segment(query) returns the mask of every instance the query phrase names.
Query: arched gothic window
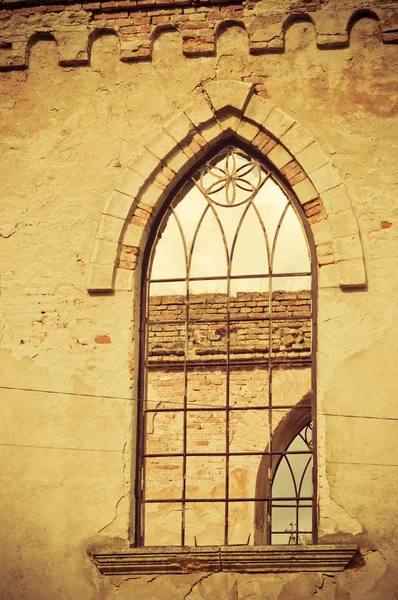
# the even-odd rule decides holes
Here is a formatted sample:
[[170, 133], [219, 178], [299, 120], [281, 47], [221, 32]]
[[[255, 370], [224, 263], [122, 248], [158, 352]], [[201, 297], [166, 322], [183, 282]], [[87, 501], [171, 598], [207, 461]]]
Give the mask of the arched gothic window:
[[236, 544], [305, 543], [316, 541], [315, 486], [315, 436], [312, 444], [311, 427], [315, 435], [315, 328], [316, 270], [311, 234], [299, 205], [281, 179], [254, 154], [234, 145], [218, 150], [186, 179], [159, 219], [144, 265], [138, 449], [136, 545], [141, 546], [203, 546]]

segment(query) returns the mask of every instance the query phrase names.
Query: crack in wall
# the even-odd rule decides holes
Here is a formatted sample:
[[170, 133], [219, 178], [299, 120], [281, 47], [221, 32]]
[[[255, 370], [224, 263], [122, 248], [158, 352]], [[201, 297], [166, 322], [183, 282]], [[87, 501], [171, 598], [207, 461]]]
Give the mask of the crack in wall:
[[112, 520], [107, 524], [101, 528], [98, 532], [98, 534], [99, 534], [104, 531], [109, 527], [115, 522], [118, 515], [118, 508], [121, 502], [126, 496], [126, 494], [123, 494], [118, 500], [115, 506], [115, 514]]
[[98, 531], [98, 535], [103, 532], [112, 525], [114, 524], [118, 516], [118, 510], [122, 500], [130, 495], [130, 481], [126, 474], [129, 473], [129, 460], [131, 452], [130, 449], [130, 444], [132, 428], [132, 424], [133, 423], [129, 422], [126, 428], [125, 436], [125, 440], [122, 451], [121, 451], [123, 463], [123, 493], [116, 503], [115, 508], [115, 514], [112, 520]]
[[194, 583], [190, 588], [188, 592], [183, 598], [183, 600], [187, 600], [187, 599], [192, 593], [195, 588], [206, 579], [207, 579], [213, 575], [215, 574], [213, 573], [209, 573], [207, 574], [202, 576], [196, 581]]
[[361, 529], [361, 533], [363, 531], [362, 527], [358, 520], [354, 516], [350, 514], [346, 508], [341, 504], [335, 500], [332, 496], [330, 496], [330, 500], [333, 502], [347, 514], [350, 518], [351, 519], [358, 523]]

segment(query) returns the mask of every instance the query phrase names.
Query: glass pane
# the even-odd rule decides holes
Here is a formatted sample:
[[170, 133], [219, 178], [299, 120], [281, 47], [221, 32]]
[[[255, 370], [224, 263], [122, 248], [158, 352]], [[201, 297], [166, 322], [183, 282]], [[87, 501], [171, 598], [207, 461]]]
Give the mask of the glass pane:
[[[263, 458], [261, 455], [243, 455], [239, 456], [229, 456], [229, 498], [255, 498], [259, 495], [256, 493], [257, 479]], [[263, 476], [267, 477], [269, 473], [265, 472]]]
[[303, 428], [304, 429], [300, 432], [299, 436], [303, 441], [309, 450], [312, 451], [313, 447], [312, 433], [313, 425], [311, 421], [307, 426]]
[[162, 222], [162, 233], [155, 247], [155, 252], [151, 272], [151, 279], [180, 278], [186, 278], [187, 270], [187, 264], [184, 246], [179, 227], [173, 214], [170, 214], [166, 223]]
[[226, 320], [227, 312], [227, 279], [222, 280], [216, 279], [217, 280], [194, 281], [190, 281], [189, 286], [189, 321], [216, 320]]
[[253, 367], [255, 366], [243, 367], [234, 366], [230, 368], [230, 407], [257, 406], [269, 406], [269, 372], [268, 367]]
[[296, 498], [296, 491], [292, 471], [290, 466], [288, 462], [284, 456], [280, 460], [273, 482], [272, 487], [272, 494], [273, 498], [290, 498], [288, 499]]
[[182, 495], [183, 473], [183, 461], [182, 457], [158, 457], [154, 458], [145, 458], [145, 496], [147, 500], [152, 499], [170, 499], [174, 500], [181, 499]]
[[189, 411], [187, 414], [187, 452], [192, 453], [225, 452], [226, 444], [226, 412], [221, 410], [219, 411], [197, 411], [193, 412]]
[[193, 369], [189, 369], [187, 375], [187, 404], [188, 408], [215, 407], [226, 407], [226, 389], [227, 385], [226, 368], [209, 367], [198, 367]]
[[258, 189], [266, 176], [265, 172], [254, 159], [239, 149], [231, 146], [221, 151], [211, 160], [207, 164], [201, 171], [199, 179], [199, 184], [205, 195], [211, 202], [223, 206], [234, 207], [251, 199]]
[[253, 207], [249, 206], [244, 216], [243, 222], [237, 235], [236, 242], [233, 252], [231, 270], [232, 275], [268, 274], [268, 258], [265, 233], [260, 223], [258, 215]]
[[275, 506], [273, 503], [272, 508], [272, 532], [288, 532], [297, 530], [296, 519], [297, 513], [295, 504], [293, 503], [289, 506], [285, 505], [281, 507]]
[[308, 361], [311, 357], [311, 321], [301, 320], [273, 320], [272, 325], [272, 350], [274, 358], [282, 359], [290, 363], [298, 362], [302, 360]]
[[284, 276], [272, 277], [272, 289], [276, 292], [295, 292], [299, 293], [302, 292], [306, 293], [310, 292], [311, 288], [311, 276], [297, 276]]
[[[272, 394], [274, 406], [296, 406], [303, 398], [307, 398], [307, 402], [303, 401], [304, 409], [299, 409], [300, 413], [295, 416], [300, 419], [303, 411], [310, 415], [311, 409], [311, 367], [295, 368], [285, 368], [273, 369], [272, 378]], [[289, 413], [283, 411], [278, 413], [279, 417], [274, 422], [278, 422]]]
[[299, 522], [298, 527], [301, 534], [301, 539], [298, 540], [302, 543], [312, 544], [312, 507], [305, 508], [299, 508]]
[[246, 277], [248, 278], [231, 279], [230, 284], [230, 293], [231, 299], [236, 298], [237, 301], [241, 301], [240, 295], [249, 293], [250, 292], [255, 292], [262, 295], [262, 298], [257, 301], [260, 302], [266, 302], [267, 304], [261, 304], [258, 306], [268, 306], [268, 294], [270, 285], [270, 279], [267, 277]]
[[186, 282], [169, 282], [165, 283], [151, 283], [149, 287], [149, 307], [148, 318], [150, 322], [165, 321], [182, 321], [186, 320]]
[[303, 455], [286, 455], [289, 461], [293, 471], [297, 488], [298, 496], [303, 497], [311, 497], [313, 492], [312, 483], [312, 456], [307, 454]]
[[202, 221], [199, 226], [198, 234], [194, 242], [189, 277], [218, 277], [227, 275], [227, 263], [226, 248], [221, 229], [212, 209], [208, 208], [206, 213]]
[[236, 205], [231, 208], [230, 206], [220, 206], [213, 203], [213, 206], [221, 223], [227, 243], [229, 254], [230, 257], [234, 241], [239, 224], [248, 206], [247, 203], [245, 204]]
[[264, 224], [267, 234], [270, 248], [272, 248], [275, 232], [283, 212], [287, 204], [288, 200], [286, 195], [276, 183], [270, 177], [262, 187], [260, 192], [256, 196], [253, 202], [258, 210]]
[[291, 204], [286, 212], [277, 236], [273, 260], [273, 273], [285, 273], [310, 272], [310, 262], [308, 246], [304, 232], [300, 221]]
[[209, 498], [213, 499], [225, 497], [226, 461], [225, 457], [215, 456], [188, 456], [186, 459], [186, 499], [203, 498], [201, 499]]
[[174, 205], [174, 211], [176, 220], [180, 225], [182, 230], [188, 253], [190, 253], [191, 247], [198, 225], [203, 214], [208, 208], [208, 203], [199, 189], [195, 186], [193, 186], [183, 199]]
[[150, 503], [144, 505], [145, 516], [144, 539], [144, 545], [149, 546], [176, 546], [181, 545], [182, 508], [180, 503]]
[[300, 432], [293, 440], [289, 445], [287, 449], [288, 452], [307, 452], [310, 450], [309, 449], [306, 442], [304, 438]]
[[244, 322], [234, 321], [230, 326], [230, 354], [232, 359], [264, 358], [269, 356], [269, 323], [266, 321], [248, 321]]
[[[231, 320], [252, 318], [258, 320], [269, 316], [269, 296], [268, 292], [244, 292], [242, 291], [237, 293], [235, 297], [231, 297], [230, 302], [230, 314]], [[251, 280], [253, 283], [260, 280]]]
[[228, 537], [228, 544], [247, 545], [254, 545], [254, 539], [255, 503], [256, 502], [229, 502]]
[[275, 536], [283, 532], [289, 533], [289, 539], [291, 544], [299, 543], [300, 544], [312, 544], [312, 506], [308, 505], [304, 506], [300, 503], [286, 501], [280, 506], [276, 503], [272, 503], [272, 531], [275, 532]]
[[[297, 496], [300, 496], [300, 484], [302, 480], [303, 474], [305, 477], [305, 473], [312, 474], [308, 469], [312, 461], [312, 457], [307, 454], [286, 454], [285, 457], [289, 464], [292, 471], [295, 487], [297, 491]], [[313, 496], [312, 495], [312, 486], [310, 489], [309, 497]]]
[[160, 368], [156, 368], [147, 371], [147, 379], [146, 410], [183, 408], [185, 389], [185, 376], [183, 371], [178, 371], [174, 369]]
[[258, 410], [231, 410], [229, 414], [229, 452], [264, 452], [269, 444], [269, 411], [266, 409]]
[[156, 413], [147, 413], [146, 418], [146, 454], [164, 454], [181, 453], [183, 450], [183, 441], [184, 421], [182, 412], [160, 412]]
[[294, 533], [292, 537], [289, 533], [285, 533], [287, 534], [272, 534], [271, 539], [272, 546], [273, 545], [287, 545], [291, 543], [295, 544], [297, 542], [291, 541], [291, 537], [295, 541], [295, 538]]
[[[274, 317], [297, 317], [297, 319], [301, 319], [305, 317], [310, 318], [311, 314], [312, 300], [310, 291], [303, 290], [299, 292], [293, 292], [274, 289], [272, 295], [272, 313]], [[273, 285], [279, 282], [279, 278], [273, 278]], [[287, 321], [285, 326], [288, 326]]]
[[192, 546], [200, 546], [223, 545], [224, 541], [225, 517], [225, 502], [186, 502], [185, 530], [185, 544]]
[[[290, 443], [284, 445], [287, 446], [287, 452], [280, 460], [279, 464], [274, 466], [275, 473], [272, 488], [272, 494], [274, 499], [281, 499], [273, 502], [273, 506], [278, 505], [278, 509], [276, 514], [288, 514], [288, 510], [282, 511], [284, 504], [295, 505], [288, 499], [297, 498], [302, 498], [306, 507], [311, 500], [313, 492], [312, 485], [312, 455], [306, 440], [309, 440], [309, 425], [302, 428], [299, 434], [296, 435]], [[291, 415], [296, 415], [300, 411], [290, 410], [284, 420], [291, 418]], [[276, 439], [279, 435], [276, 433], [273, 438], [273, 451], [278, 443]], [[291, 430], [298, 425], [289, 422], [286, 428]], [[283, 444], [279, 439], [279, 450], [283, 451]], [[306, 415], [301, 414], [301, 420], [305, 420]], [[296, 514], [295, 524], [298, 518]], [[281, 429], [280, 425], [276, 431]], [[272, 530], [276, 530], [274, 526]]]
[[227, 346], [227, 325], [221, 321], [216, 323], [207, 323], [205, 321], [188, 325], [188, 360], [201, 360], [202, 362], [214, 360], [226, 360]]
[[151, 363], [159, 363], [167, 361], [180, 362], [184, 360], [185, 352], [186, 324], [182, 323], [170, 324], [148, 325], [148, 358]]

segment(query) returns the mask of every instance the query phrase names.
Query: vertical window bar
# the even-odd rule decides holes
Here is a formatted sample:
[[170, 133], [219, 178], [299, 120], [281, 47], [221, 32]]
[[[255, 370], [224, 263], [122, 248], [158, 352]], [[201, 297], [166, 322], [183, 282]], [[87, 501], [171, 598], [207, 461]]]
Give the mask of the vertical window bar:
[[183, 417], [184, 415], [183, 424], [183, 461], [182, 504], [182, 511], [181, 534], [181, 545], [185, 546], [186, 510], [186, 475], [187, 453], [187, 412], [188, 390], [188, 378], [187, 365], [189, 328], [188, 323], [189, 297], [188, 280], [187, 278], [186, 314], [185, 333], [185, 345], [184, 368], [184, 396]]
[[[318, 543], [318, 520], [317, 516], [318, 496], [318, 484], [317, 475], [318, 471], [317, 418], [317, 379], [316, 375], [317, 343], [317, 285], [318, 275], [317, 266], [315, 263], [316, 249], [312, 249], [312, 259], [311, 300], [312, 304], [311, 309], [311, 321], [312, 325], [311, 338], [311, 354], [312, 358], [311, 365], [312, 418], [312, 454], [313, 458], [312, 465], [312, 493], [313, 497], [312, 514], [312, 544]], [[307, 234], [307, 240], [311, 239]]]
[[183, 242], [185, 258], [186, 281], [185, 290], [185, 329], [184, 352], [184, 387], [183, 410], [183, 467], [182, 478], [181, 529], [181, 545], [185, 547], [186, 529], [186, 481], [187, 459], [187, 420], [188, 398], [188, 375], [187, 364], [189, 344], [189, 314], [190, 300], [189, 277], [189, 262], [188, 251], [182, 226], [178, 217], [172, 207], [171, 209], [176, 220]]
[[230, 437], [229, 433], [230, 427], [230, 274], [231, 266], [230, 257], [228, 257], [227, 301], [227, 320], [226, 333], [227, 337], [226, 341], [227, 345], [226, 350], [227, 357], [226, 382], [226, 453], [225, 466], [226, 470], [225, 487], [225, 523], [224, 544], [228, 546], [229, 532], [229, 471], [230, 465], [229, 456], [230, 448], [229, 450]]
[[[143, 368], [140, 373], [139, 397], [137, 406], [138, 428], [137, 437], [138, 459], [138, 470], [136, 487], [137, 516], [135, 526], [135, 542], [138, 547], [144, 545], [145, 529], [145, 462], [144, 458], [146, 443], [146, 415], [145, 406], [147, 399], [147, 369]], [[143, 291], [143, 296], [142, 301], [145, 308], [140, 326], [140, 350], [144, 357], [144, 365], [146, 365], [147, 359], [148, 337], [149, 303], [149, 296], [150, 284], [147, 278]]]
[[[269, 494], [272, 500], [272, 498], [273, 465], [272, 442], [273, 436], [273, 432], [272, 428], [273, 424], [272, 415], [272, 377], [273, 375], [272, 362], [270, 362], [268, 368], [268, 396], [269, 408], [268, 412], [269, 426], [269, 467], [267, 475], [269, 479]], [[266, 525], [266, 543], [271, 545], [272, 519], [272, 501], [269, 501], [268, 506], [268, 517]], [[269, 336], [270, 352], [271, 350], [271, 330]]]

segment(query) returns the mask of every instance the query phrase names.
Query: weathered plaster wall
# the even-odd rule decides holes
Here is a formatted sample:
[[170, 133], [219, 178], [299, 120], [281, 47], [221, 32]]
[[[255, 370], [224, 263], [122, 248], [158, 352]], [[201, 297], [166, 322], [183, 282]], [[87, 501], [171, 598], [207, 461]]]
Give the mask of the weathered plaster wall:
[[[398, 436], [396, 386], [398, 270], [396, 136], [398, 46], [382, 43], [378, 22], [365, 18], [352, 27], [349, 47], [318, 50], [312, 23], [296, 24], [286, 30], [284, 53], [249, 54], [246, 32], [236, 26], [219, 32], [216, 56], [188, 58], [182, 54], [180, 33], [164, 32], [153, 44], [152, 61], [130, 64], [118, 61], [118, 39], [111, 34], [93, 41], [90, 66], [61, 67], [55, 41], [39, 41], [31, 46], [29, 70], [5, 72], [1, 75], [2, 137], [2, 211], [0, 216], [1, 326], [1, 513], [2, 527], [0, 597], [12, 600], [164, 598], [306, 600], [312, 596], [329, 600], [393, 600], [398, 594], [397, 554]], [[332, 577], [315, 574], [254, 576], [226, 574], [116, 578], [102, 578], [85, 553], [90, 545], [114, 538], [128, 539], [131, 482], [134, 465], [134, 441], [136, 344], [134, 294], [127, 291], [98, 295], [86, 292], [86, 274], [102, 208], [124, 164], [161, 126], [200, 93], [204, 82], [215, 79], [253, 80], [260, 91], [305, 127], [328, 155], [347, 186], [359, 224], [367, 271], [368, 289], [343, 293], [333, 280], [319, 295], [320, 526], [327, 539], [356, 539], [363, 551], [363, 565]], [[256, 8], [267, 14], [269, 3], [259, 3]]]

